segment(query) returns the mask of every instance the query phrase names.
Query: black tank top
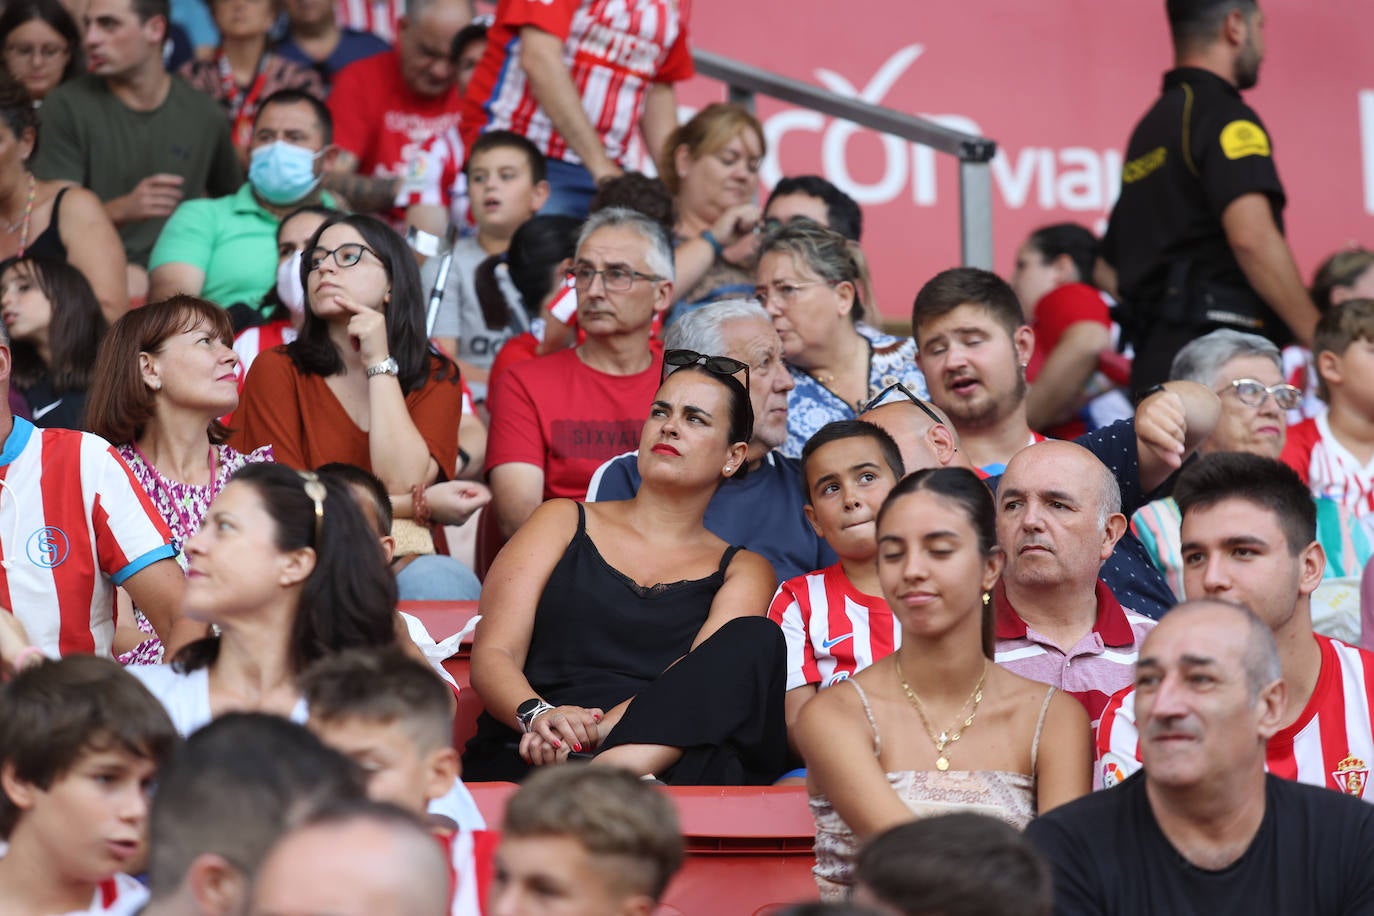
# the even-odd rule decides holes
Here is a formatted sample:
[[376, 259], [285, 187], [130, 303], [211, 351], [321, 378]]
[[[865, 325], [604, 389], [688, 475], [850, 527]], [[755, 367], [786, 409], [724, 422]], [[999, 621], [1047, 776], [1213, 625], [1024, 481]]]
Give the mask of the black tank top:
[[693, 640], [709, 615], [711, 604], [738, 546], [726, 548], [716, 571], [708, 577], [642, 587], [606, 562], [586, 532], [585, 507], [578, 503], [579, 527], [549, 579], [538, 603], [525, 669], [527, 680], [549, 702], [607, 709], [633, 696], [691, 648]]

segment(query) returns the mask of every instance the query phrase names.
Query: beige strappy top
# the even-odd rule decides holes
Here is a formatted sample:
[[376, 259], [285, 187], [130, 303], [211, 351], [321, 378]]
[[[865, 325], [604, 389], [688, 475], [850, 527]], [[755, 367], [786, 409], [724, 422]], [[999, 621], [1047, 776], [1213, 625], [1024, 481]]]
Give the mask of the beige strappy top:
[[[1036, 814], [1035, 775], [993, 770], [973, 771], [946, 771], [922, 770], [890, 772], [885, 775], [894, 790], [917, 818], [963, 811], [992, 816], [1022, 830]], [[853, 880], [852, 873], [859, 845], [851, 829], [838, 815], [826, 796], [812, 796], [809, 801], [816, 827], [814, 874], [823, 901], [846, 899]], [[1047, 690], [1035, 729], [1031, 752], [1031, 772], [1036, 773], [1039, 742], [1048, 706], [1056, 688], [1052, 686]], [[875, 757], [881, 754], [881, 738], [865, 692], [857, 681], [850, 678], [847, 682], [857, 690], [872, 730]]]

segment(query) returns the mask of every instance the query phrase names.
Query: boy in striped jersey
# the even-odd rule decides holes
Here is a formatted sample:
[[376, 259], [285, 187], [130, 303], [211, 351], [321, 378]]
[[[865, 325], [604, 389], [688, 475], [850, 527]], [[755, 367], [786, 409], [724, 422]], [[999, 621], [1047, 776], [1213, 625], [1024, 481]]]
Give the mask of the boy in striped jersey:
[[806, 503], [803, 510], [816, 533], [828, 543], [840, 560], [835, 565], [784, 581], [770, 604], [769, 616], [783, 628], [788, 650], [785, 713], [789, 735], [802, 707], [817, 691], [847, 678], [891, 653], [900, 645], [901, 629], [883, 597], [876, 569], [876, 515], [888, 493], [905, 474], [899, 448], [885, 430], [864, 421], [846, 420], [828, 423], [806, 442], [801, 455]]
[[[1187, 594], [1246, 604], [1276, 636], [1289, 702], [1278, 731], [1267, 741], [1266, 768], [1275, 775], [1331, 789], [1374, 802], [1374, 792], [1367, 791], [1370, 764], [1374, 759], [1374, 655], [1312, 631], [1310, 598], [1321, 580], [1326, 557], [1316, 537], [1316, 510], [1310, 494], [1295, 472], [1275, 461], [1242, 452], [1207, 455], [1183, 473], [1174, 492], [1182, 513], [1182, 552]], [[1096, 740], [1095, 784], [1112, 787], [1140, 767], [1134, 687], [1113, 696], [1103, 713]]]

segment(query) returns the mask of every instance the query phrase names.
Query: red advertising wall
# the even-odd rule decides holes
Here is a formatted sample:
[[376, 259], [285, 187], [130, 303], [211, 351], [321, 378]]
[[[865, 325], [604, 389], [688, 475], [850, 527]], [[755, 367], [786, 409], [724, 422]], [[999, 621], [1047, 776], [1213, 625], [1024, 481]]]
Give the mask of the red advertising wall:
[[[949, 4], [919, 0], [692, 0], [692, 45], [880, 105], [930, 116], [996, 140], [1000, 149], [993, 166], [997, 271], [1008, 274], [1016, 248], [1032, 229], [1050, 222], [1074, 220], [1101, 231], [1119, 186], [1122, 152], [1132, 126], [1158, 93], [1162, 73], [1172, 66], [1163, 0], [977, 0]], [[1374, 15], [1371, 0], [1264, 0], [1267, 52], [1258, 87], [1245, 95], [1269, 128], [1275, 156], [1289, 196], [1287, 234], [1306, 278], [1325, 255], [1353, 241], [1374, 247], [1374, 65], [1368, 51], [1368, 30]], [[891, 319], [905, 319], [918, 286], [936, 271], [959, 263], [957, 166], [953, 159], [822, 116], [759, 99], [770, 148], [762, 171], [766, 188], [784, 174], [821, 173], [859, 200], [865, 211], [864, 248], [872, 263], [881, 311]], [[699, 78], [679, 88], [679, 104], [691, 110], [724, 97], [721, 84]]]

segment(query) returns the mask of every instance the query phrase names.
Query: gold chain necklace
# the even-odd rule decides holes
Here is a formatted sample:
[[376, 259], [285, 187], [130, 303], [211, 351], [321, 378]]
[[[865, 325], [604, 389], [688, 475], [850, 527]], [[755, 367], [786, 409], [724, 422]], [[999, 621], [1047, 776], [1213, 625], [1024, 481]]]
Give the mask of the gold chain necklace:
[[962, 725], [951, 733], [949, 729], [942, 730], [937, 736], [930, 724], [921, 701], [908, 683], [901, 665], [900, 653], [894, 653], [900, 682], [909, 700], [917, 712], [928, 735], [934, 744], [937, 752], [936, 769], [942, 772], [947, 771], [950, 766], [946, 748], [959, 740], [964, 730], [971, 726], [982, 698], [982, 691], [985, 681], [988, 665], [985, 657], [982, 673], [971, 694], [960, 707], [960, 712], [971, 703], [971, 708]]

